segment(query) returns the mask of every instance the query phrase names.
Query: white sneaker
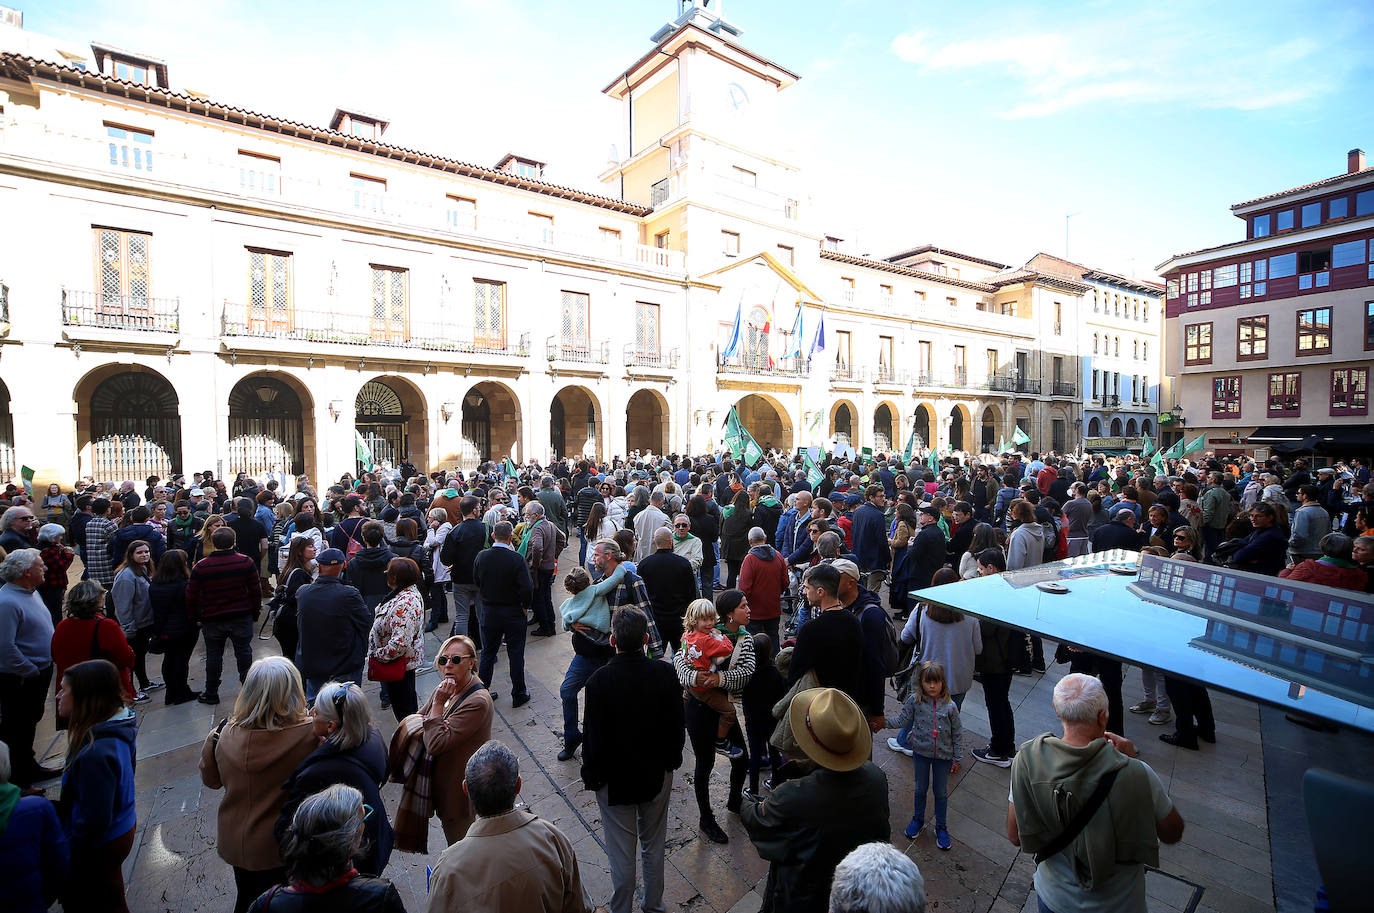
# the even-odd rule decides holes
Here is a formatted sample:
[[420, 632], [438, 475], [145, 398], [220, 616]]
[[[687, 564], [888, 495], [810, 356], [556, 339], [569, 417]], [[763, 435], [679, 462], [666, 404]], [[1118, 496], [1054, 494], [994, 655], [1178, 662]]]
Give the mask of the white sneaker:
[[150, 681], [144, 690], [150, 692], [160, 690], [166, 688], [165, 683], [158, 681]]
[[1163, 725], [1172, 722], [1172, 713], [1168, 710], [1157, 710], [1148, 717], [1148, 723], [1156, 725]]
[[909, 757], [914, 757], [914, 750], [906, 748], [899, 743], [896, 738], [890, 737], [887, 740], [887, 745], [890, 750], [901, 753]]
[[142, 703], [150, 701], [150, 696], [144, 691], [140, 690], [135, 693], [134, 698], [134, 703]]

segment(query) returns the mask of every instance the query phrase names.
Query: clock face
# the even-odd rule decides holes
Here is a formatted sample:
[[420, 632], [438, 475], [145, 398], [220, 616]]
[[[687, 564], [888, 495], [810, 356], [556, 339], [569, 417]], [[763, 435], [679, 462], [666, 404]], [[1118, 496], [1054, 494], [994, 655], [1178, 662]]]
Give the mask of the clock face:
[[727, 86], [728, 100], [733, 110], [738, 111], [742, 111], [747, 108], [749, 101], [748, 95], [742, 86], [737, 83], [732, 82]]

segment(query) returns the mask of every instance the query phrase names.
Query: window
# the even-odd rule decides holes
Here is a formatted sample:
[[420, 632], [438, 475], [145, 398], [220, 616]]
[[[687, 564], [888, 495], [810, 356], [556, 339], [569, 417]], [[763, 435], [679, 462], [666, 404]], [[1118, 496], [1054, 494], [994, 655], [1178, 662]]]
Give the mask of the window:
[[1238, 418], [1241, 412], [1241, 377], [1237, 375], [1213, 377], [1212, 406], [1212, 419], [1218, 419]]
[[152, 152], [153, 132], [106, 123], [110, 166], [135, 170], [150, 173], [153, 169], [153, 157]]
[[1256, 238], [1268, 236], [1270, 233], [1270, 215], [1266, 214], [1252, 218], [1252, 237]]
[[251, 152], [244, 150], [238, 150], [238, 158], [240, 177], [240, 190], [247, 194], [274, 196], [281, 193], [280, 173], [281, 165], [278, 157]]
[[1363, 239], [1349, 242], [1336, 244], [1331, 248], [1331, 268], [1338, 268], [1356, 265], [1362, 265], [1366, 262], [1365, 257], [1366, 243]]
[[1329, 354], [1331, 350], [1331, 308], [1321, 308], [1300, 310], [1297, 314], [1297, 355]]
[[1141, 318], [1143, 323], [1148, 323], [1150, 318], [1149, 319], [1150, 308], [1148, 303], [1145, 303], [1142, 307], [1142, 313]]
[[837, 347], [836, 362], [838, 368], [843, 372], [847, 372], [852, 364], [852, 335], [850, 331], [841, 330], [836, 332]]
[[966, 347], [957, 345], [953, 347], [954, 381], [957, 385], [965, 385], [967, 382], [967, 372]]
[[1148, 340], [1142, 342], [1141, 349], [1141, 360], [1148, 360], [1149, 356], [1149, 344]]
[[795, 251], [792, 246], [779, 244], [777, 247], [779, 260], [787, 266], [795, 266]]
[[620, 244], [622, 235], [620, 230], [602, 226], [598, 230], [599, 238], [605, 247], [610, 250], [618, 252], [620, 248]]
[[562, 347], [580, 353], [584, 356], [589, 352], [589, 294], [563, 290], [561, 294], [561, 318], [560, 339]]
[[1342, 197], [1333, 199], [1328, 202], [1328, 220], [1334, 220], [1346, 218], [1348, 214], [1348, 198]]
[[1355, 215], [1360, 216], [1374, 213], [1374, 189], [1357, 192], [1356, 196], [1355, 209]]
[[100, 312], [106, 314], [149, 316], [150, 278], [149, 261], [152, 235], [107, 228], [95, 228], [96, 276]]
[[669, 249], [670, 231], [665, 230], [654, 235], [654, 245], [655, 249]]
[[635, 321], [635, 353], [642, 358], [657, 358], [660, 344], [660, 307], [657, 303], [636, 302]]
[[914, 290], [914, 296], [918, 305], [923, 304], [926, 299], [926, 293], [921, 290]]
[[1199, 273], [1199, 290], [1210, 290], [1212, 287], [1212, 282], [1213, 274], [1211, 269], [1204, 270]]
[[1053, 331], [1055, 335], [1062, 335], [1063, 307], [1060, 301], [1053, 302], [1054, 314], [1054, 324]]
[[1052, 382], [1057, 385], [1064, 383], [1064, 358], [1061, 356], [1053, 356], [1052, 361]]
[[922, 377], [928, 382], [932, 372], [933, 358], [933, 349], [932, 342], [927, 340], [920, 340], [918, 343], [918, 361], [919, 371]]
[[1114, 346], [1113, 357], [1120, 357], [1120, 337], [1114, 337]]
[[1096, 332], [1093, 335], [1093, 354], [1098, 354], [1099, 350], [1099, 336]]
[[1237, 286], [1238, 265], [1234, 264], [1229, 265], [1216, 268], [1214, 285], [1216, 289]]
[[879, 347], [878, 358], [880, 377], [890, 379], [893, 371], [894, 339], [890, 336], [879, 336]]
[[1330, 269], [1333, 251], [1329, 248], [1316, 249], [1303, 251], [1298, 254], [1298, 273], [1307, 273]]
[[1369, 369], [1366, 367], [1333, 369], [1331, 373], [1331, 397], [1330, 414], [1334, 416], [1341, 415], [1364, 415], [1368, 413], [1367, 390]]
[[952, 308], [957, 307], [957, 298], [952, 296], [948, 296], [945, 300], [947, 305]]
[[408, 271], [404, 269], [373, 264], [371, 268], [371, 292], [372, 296], [371, 335], [374, 340], [385, 342], [402, 342], [408, 339]]
[[1267, 411], [1268, 417], [1292, 417], [1299, 416], [1301, 411], [1301, 372], [1283, 372], [1269, 374]]
[[1276, 216], [1276, 231], [1280, 232], [1290, 230], [1294, 227], [1294, 211], [1290, 209], [1278, 212]]
[[1207, 323], [1185, 325], [1185, 365], [1210, 364], [1212, 359], [1212, 323]]
[[722, 238], [722, 252], [729, 256], [737, 256], [740, 252], [740, 233], [722, 230], [721, 234]]
[[787, 219], [791, 220], [795, 220], [799, 218], [799, 200], [788, 198], [784, 206], [784, 214]]
[[554, 227], [555, 221], [552, 215], [531, 211], [527, 213], [532, 231], [532, 239], [535, 244], [552, 245], [554, 241]]
[[278, 331], [289, 331], [293, 328], [290, 272], [291, 254], [249, 248], [249, 302], [248, 321], [250, 333], [272, 334]]
[[736, 182], [748, 186], [753, 187], [757, 187], [757, 176], [756, 172], [737, 166], [732, 166], [730, 177]]
[[1295, 275], [1297, 271], [1297, 254], [1294, 252], [1269, 258], [1269, 278], [1274, 279], [1283, 278]]
[[386, 180], [351, 173], [349, 183], [353, 191], [353, 204], [355, 209], [363, 212], [376, 213], [383, 213], [385, 209], [385, 196], [387, 188]]
[[446, 195], [446, 223], [448, 228], [463, 231], [473, 231], [476, 227], [476, 203], [474, 199], [453, 195]]
[[1237, 324], [1237, 361], [1245, 361], [1267, 358], [1268, 328], [1268, 315], [1239, 318]]
[[1322, 204], [1319, 202], [1302, 205], [1301, 211], [1301, 227], [1308, 227], [1318, 225], [1321, 221], [1321, 214]]
[[539, 178], [538, 167], [533, 163], [517, 161], [514, 166], [515, 173], [521, 177], [533, 180]]
[[1364, 346], [1365, 350], [1374, 350], [1374, 301], [1370, 301], [1365, 303], [1364, 335], [1365, 339]]
[[116, 78], [142, 85], [149, 85], [149, 70], [145, 66], [127, 61], [114, 59], [113, 63], [112, 72]]
[[881, 283], [879, 287], [881, 300], [884, 306], [890, 307], [892, 302], [893, 294], [893, 286]]
[[986, 349], [986, 370], [987, 376], [991, 379], [997, 375], [1000, 362], [998, 350], [994, 349]]
[[1100, 386], [1099, 381], [1100, 372], [1095, 369], [1092, 372], [1091, 384], [1092, 392], [1092, 398], [1096, 400], [1099, 396], [1099, 390]]
[[474, 345], [479, 348], [498, 349], [504, 348], [506, 343], [506, 284], [502, 282], [482, 279], [474, 279]]
[[1139, 340], [1133, 340], [1132, 345], [1132, 360], [1139, 360]]

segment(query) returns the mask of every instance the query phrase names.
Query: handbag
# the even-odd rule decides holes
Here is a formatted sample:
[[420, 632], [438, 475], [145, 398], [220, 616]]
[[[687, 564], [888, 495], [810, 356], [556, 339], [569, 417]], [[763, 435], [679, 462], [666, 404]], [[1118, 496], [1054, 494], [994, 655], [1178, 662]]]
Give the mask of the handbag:
[[392, 660], [386, 661], [379, 660], [373, 657], [369, 657], [367, 675], [369, 680], [386, 683], [400, 681], [405, 677], [407, 658], [404, 654]]

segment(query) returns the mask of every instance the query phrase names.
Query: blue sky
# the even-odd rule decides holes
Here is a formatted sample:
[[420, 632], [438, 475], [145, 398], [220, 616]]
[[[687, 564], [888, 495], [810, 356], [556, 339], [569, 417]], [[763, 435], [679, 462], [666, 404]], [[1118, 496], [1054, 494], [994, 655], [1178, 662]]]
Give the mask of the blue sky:
[[[805, 170], [826, 231], [850, 239], [853, 252], [882, 256], [926, 241], [1014, 264], [1040, 251], [1064, 253], [1066, 214], [1072, 213], [1069, 254], [1081, 262], [1147, 277], [1169, 254], [1239, 239], [1243, 225], [1228, 213], [1232, 203], [1345, 171], [1345, 151], [1358, 145], [1374, 155], [1374, 7], [1354, 2], [938, 3], [867, 0], [725, 0], [728, 19], [745, 30], [740, 42], [803, 76], [784, 96], [790, 132], [782, 139]], [[675, 14], [675, 0], [461, 0], [386, 4], [303, 0], [286, 3], [47, 0], [24, 10], [26, 29], [81, 43], [98, 40], [166, 58], [174, 85], [262, 111], [322, 124], [336, 105], [350, 105], [391, 118], [388, 141], [490, 165], [508, 150], [545, 158], [550, 179], [593, 190], [616, 133], [616, 110], [598, 91], [650, 46], [648, 36]]]

